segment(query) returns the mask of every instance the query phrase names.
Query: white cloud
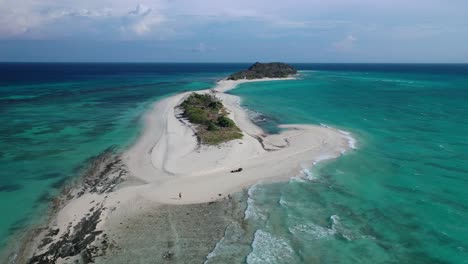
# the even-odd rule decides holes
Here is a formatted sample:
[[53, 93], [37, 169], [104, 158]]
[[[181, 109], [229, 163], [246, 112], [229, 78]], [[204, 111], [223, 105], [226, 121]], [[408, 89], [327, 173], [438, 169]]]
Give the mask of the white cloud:
[[215, 48], [211, 47], [206, 44], [202, 42], [200, 42], [197, 46], [191, 49], [192, 52], [199, 53], [203, 53], [213, 51], [217, 50]]
[[149, 33], [157, 26], [161, 24], [166, 20], [164, 16], [153, 11], [154, 10], [141, 4], [138, 4], [136, 8], [129, 12], [127, 16], [123, 17], [124, 24], [121, 28], [124, 33], [130, 31], [138, 35], [144, 35]]
[[445, 27], [435, 25], [427, 24], [421, 24], [417, 25], [401, 26], [391, 28], [387, 31], [386, 35], [393, 38], [402, 39], [416, 39], [432, 37], [440, 35], [446, 33], [456, 32], [455, 28], [448, 26], [443, 26]]
[[89, 33], [106, 36], [114, 35], [123, 29], [127, 33], [131, 33], [138, 36], [147, 34], [155, 29], [165, 21], [165, 18], [158, 9], [159, 1], [151, 1], [152, 7], [141, 4], [131, 6], [128, 0], [81, 1], [51, 0], [36, 1], [34, 0], [21, 0], [16, 2], [12, 0], [0, 1], [0, 38], [54, 38], [64, 36], [71, 36], [83, 34]]
[[[193, 35], [206, 34], [202, 27], [224, 22], [239, 25], [260, 35], [277, 35], [288, 30], [296, 30], [295, 34], [305, 33], [310, 35], [311, 31], [333, 31], [339, 28], [341, 32], [352, 32], [363, 35], [356, 27], [367, 28], [371, 25], [376, 28], [402, 27], [391, 34], [409, 37], [414, 36], [433, 36], [439, 33], [437, 27], [418, 30], [405, 28], [403, 17], [407, 25], [414, 25], [416, 20], [432, 21], [437, 18], [440, 24], [448, 23], [442, 19], [466, 21], [465, 11], [468, 7], [467, 3], [447, 4], [439, 0], [416, 0], [408, 2], [407, 0], [382, 1], [364, 0], [292, 0], [285, 2], [273, 2], [269, 0], [240, 0], [236, 1], [226, 0], [139, 0], [135, 1], [127, 0], [0, 0], [0, 38], [42, 38], [56, 39], [62, 37], [82, 37], [88, 35], [105, 38], [153, 38], [158, 39], [166, 37], [180, 36], [180, 32], [189, 32]], [[349, 49], [356, 40], [352, 35], [333, 44], [338, 49]], [[233, 26], [219, 30], [232, 30]], [[331, 32], [330, 37], [337, 33]], [[402, 18], [395, 21], [395, 17]]]
[[199, 43], [199, 45], [191, 50], [194, 52], [206, 52], [207, 48], [206, 44], [202, 43]]
[[226, 10], [221, 13], [220, 16], [235, 17], [256, 17], [258, 16], [258, 12], [256, 10], [248, 9], [228, 9], [230, 10]]
[[333, 48], [339, 51], [350, 51], [354, 48], [354, 44], [357, 40], [357, 38], [352, 34], [348, 34], [345, 38], [339, 41], [332, 43]]
[[0, 2], [0, 37], [7, 37], [26, 33], [32, 27], [43, 24], [47, 19], [47, 18], [36, 13], [32, 11], [33, 6], [21, 2], [16, 5], [12, 0], [8, 0]]

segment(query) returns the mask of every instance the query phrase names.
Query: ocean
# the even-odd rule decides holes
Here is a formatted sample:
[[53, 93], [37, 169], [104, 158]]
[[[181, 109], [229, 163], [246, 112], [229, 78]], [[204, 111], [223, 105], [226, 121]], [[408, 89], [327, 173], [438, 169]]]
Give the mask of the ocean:
[[50, 201], [70, 179], [79, 175], [88, 161], [110, 147], [121, 151], [135, 140], [141, 128], [140, 117], [154, 101], [178, 92], [210, 88], [216, 80], [222, 78], [231, 72], [247, 66], [232, 64], [118, 64], [54, 63], [50, 64], [36, 63], [0, 63], [0, 213], [0, 245], [4, 246], [9, 237], [24, 228], [41, 220]]
[[[278, 124], [314, 124], [334, 127], [351, 133], [356, 140], [356, 148], [336, 160], [320, 163], [311, 168], [303, 168], [307, 178], [294, 176], [287, 182], [271, 184], [257, 184], [250, 188], [244, 229], [232, 225], [210, 255], [208, 263], [234, 262], [245, 263], [468, 263], [468, 103], [468, 65], [444, 64], [294, 64], [300, 71], [298, 80], [288, 81], [246, 83], [229, 93], [238, 95], [256, 123], [270, 133], [278, 133]], [[154, 101], [177, 92], [210, 88], [217, 80], [249, 64], [68, 64], [0, 63], [0, 72], [0, 244], [3, 248], [15, 235], [44, 217], [48, 203], [69, 180], [76, 178], [89, 160], [110, 147], [122, 151], [137, 137], [141, 128], [140, 117]], [[246, 244], [236, 240], [242, 230], [250, 232], [252, 239]]]

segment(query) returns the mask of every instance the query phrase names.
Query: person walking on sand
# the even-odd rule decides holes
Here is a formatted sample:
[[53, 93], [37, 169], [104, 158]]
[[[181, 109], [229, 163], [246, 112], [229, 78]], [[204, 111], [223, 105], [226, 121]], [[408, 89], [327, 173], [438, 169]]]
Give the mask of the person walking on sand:
[[182, 198], [181, 192], [179, 192], [179, 199], [181, 199], [181, 196]]

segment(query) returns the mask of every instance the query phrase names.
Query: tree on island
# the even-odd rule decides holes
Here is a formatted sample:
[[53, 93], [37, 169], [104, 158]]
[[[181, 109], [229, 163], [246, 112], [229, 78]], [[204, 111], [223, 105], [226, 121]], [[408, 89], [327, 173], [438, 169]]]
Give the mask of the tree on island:
[[285, 63], [276, 62], [270, 63], [264, 63], [256, 62], [246, 70], [241, 71], [233, 74], [228, 77], [228, 80], [250, 79], [273, 78], [286, 78], [297, 73], [297, 70], [292, 66]]
[[215, 145], [235, 139], [239, 139], [242, 138], [242, 134], [240, 130], [233, 121], [227, 116], [227, 112], [221, 101], [212, 94], [203, 94], [193, 93], [185, 99], [180, 106], [183, 110], [182, 116], [192, 123], [196, 125], [196, 134], [201, 144]]

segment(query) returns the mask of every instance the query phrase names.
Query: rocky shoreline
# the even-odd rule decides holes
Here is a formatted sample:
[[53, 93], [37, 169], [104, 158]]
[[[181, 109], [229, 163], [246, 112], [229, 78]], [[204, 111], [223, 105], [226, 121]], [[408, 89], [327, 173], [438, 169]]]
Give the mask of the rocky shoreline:
[[[49, 221], [31, 231], [8, 263], [210, 263], [225, 263], [236, 259], [242, 262], [251, 250], [253, 235], [245, 218], [248, 196], [245, 189], [259, 182], [263, 183], [289, 179], [290, 175], [296, 175], [302, 164], [313, 164], [323, 159], [339, 157], [343, 152], [350, 148], [349, 139], [336, 129], [309, 125], [281, 125], [282, 133], [269, 135], [252, 123], [247, 113], [240, 105], [240, 98], [224, 93], [241, 83], [257, 81], [273, 81], [277, 79], [225, 81], [217, 82], [216, 94], [229, 112], [229, 117], [237, 123], [243, 134], [242, 139], [231, 140], [220, 146], [199, 148], [199, 144], [193, 134], [193, 127], [181, 123], [177, 107], [189, 93], [183, 93], [158, 101], [143, 117], [145, 128], [135, 143], [123, 153], [117, 153], [111, 148], [91, 160], [83, 176], [75, 183], [63, 188], [63, 192], [53, 202]], [[219, 254], [218, 245], [227, 244], [241, 245], [242, 253], [229, 252], [228, 256]], [[231, 228], [237, 231], [232, 236]], [[199, 93], [210, 93], [209, 89]]]
[[91, 193], [104, 194], [112, 192], [116, 186], [123, 182], [127, 171], [113, 148], [109, 148], [97, 156], [89, 159], [87, 167], [81, 177], [65, 185], [59, 195], [50, 202], [48, 219], [46, 223], [35, 227], [28, 231], [24, 237], [19, 248], [15, 252], [10, 255], [7, 263], [53, 263], [59, 258], [65, 258], [78, 255], [82, 255], [84, 259], [89, 259], [97, 248], [89, 246], [99, 237], [103, 237], [102, 232], [95, 229], [100, 219], [101, 214], [105, 209], [102, 202], [90, 205], [88, 213], [82, 217], [80, 221], [74, 224], [70, 223], [65, 230], [61, 230], [55, 226], [55, 217], [59, 211], [72, 201], [79, 198], [87, 193]]
[[[202, 204], [186, 205], [170, 205], [152, 204], [133, 213], [134, 217], [123, 220], [118, 216], [110, 218], [116, 207], [106, 207], [106, 200], [111, 193], [118, 189], [126, 186], [140, 184], [129, 173], [120, 156], [111, 148], [90, 160], [89, 164], [82, 177], [64, 187], [59, 195], [50, 203], [50, 214], [47, 223], [36, 227], [28, 231], [18, 249], [10, 255], [6, 263], [126, 263], [136, 258], [146, 258], [145, 254], [140, 253], [144, 249], [144, 245], [135, 246], [137, 241], [146, 240], [145, 245], [160, 245], [156, 248], [148, 248], [147, 257], [151, 258], [151, 263], [203, 263], [208, 255], [222, 237], [227, 226], [234, 221], [243, 221], [246, 204], [246, 193], [242, 192], [219, 201]], [[57, 225], [57, 217], [60, 211], [68, 204], [89, 194], [93, 194], [103, 198], [90, 201], [85, 215], [82, 215], [78, 221], [68, 223], [64, 230]], [[101, 225], [102, 218], [106, 218], [106, 223]], [[132, 250], [136, 251], [139, 256], [133, 256]]]

